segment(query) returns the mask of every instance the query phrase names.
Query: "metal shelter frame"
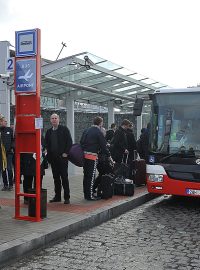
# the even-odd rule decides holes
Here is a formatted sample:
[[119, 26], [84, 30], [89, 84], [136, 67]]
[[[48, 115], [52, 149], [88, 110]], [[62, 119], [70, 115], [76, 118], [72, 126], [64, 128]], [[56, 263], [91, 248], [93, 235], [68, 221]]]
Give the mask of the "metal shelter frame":
[[74, 55], [55, 61], [51, 61], [43, 59], [42, 72], [42, 88], [41, 95], [58, 99], [63, 100], [70, 96], [72, 96], [75, 101], [90, 104], [94, 104], [106, 107], [108, 106], [109, 102], [113, 102], [115, 107], [119, 108], [123, 112], [129, 111], [133, 106], [136, 97], [146, 98], [148, 94], [153, 92], [157, 89], [168, 87], [168, 86], [132, 71], [128, 70], [121, 66], [87, 52], [84, 52], [79, 54]]

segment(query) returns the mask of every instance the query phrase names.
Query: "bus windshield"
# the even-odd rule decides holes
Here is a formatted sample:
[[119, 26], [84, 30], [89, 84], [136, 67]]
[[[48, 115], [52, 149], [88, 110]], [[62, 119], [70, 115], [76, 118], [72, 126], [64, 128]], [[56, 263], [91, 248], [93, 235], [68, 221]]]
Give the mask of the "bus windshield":
[[200, 92], [193, 92], [189, 93], [183, 92], [178, 92], [176, 93], [156, 93], [152, 98], [152, 112], [151, 135], [151, 141], [150, 145], [151, 151], [159, 153], [168, 154], [178, 153], [179, 151], [192, 152], [196, 155], [200, 155]]

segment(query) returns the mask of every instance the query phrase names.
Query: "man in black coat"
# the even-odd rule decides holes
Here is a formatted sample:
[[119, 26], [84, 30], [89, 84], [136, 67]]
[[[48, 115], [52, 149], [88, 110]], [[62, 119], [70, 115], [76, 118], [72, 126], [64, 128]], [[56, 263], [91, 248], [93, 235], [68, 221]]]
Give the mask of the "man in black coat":
[[127, 133], [126, 132], [127, 136], [128, 147], [129, 155], [129, 159], [133, 160], [134, 156], [134, 149], [135, 151], [137, 149], [136, 144], [135, 135], [134, 137], [133, 128], [133, 123], [131, 123], [127, 129], [126, 131]]
[[116, 124], [114, 123], [111, 124], [111, 129], [107, 130], [106, 133], [106, 140], [109, 144], [110, 143], [113, 137], [116, 130]]
[[84, 167], [83, 165], [84, 177], [83, 182], [84, 198], [87, 200], [96, 200], [100, 199], [93, 194], [94, 190], [95, 179], [96, 169], [98, 161], [98, 154], [100, 150], [102, 154], [103, 154], [109, 158], [110, 158], [110, 153], [106, 145], [106, 141], [104, 136], [101, 130], [101, 128], [103, 125], [103, 119], [98, 116], [93, 119], [93, 125], [89, 128], [84, 130], [80, 142], [84, 151]]
[[137, 142], [137, 150], [139, 154], [141, 159], [145, 159], [147, 163], [148, 161], [148, 151], [149, 145], [150, 129], [150, 123], [148, 123], [146, 129], [143, 129], [141, 130], [141, 134], [139, 140]]
[[60, 120], [58, 115], [54, 113], [51, 115], [50, 120], [52, 127], [46, 131], [45, 142], [47, 151], [47, 155], [48, 161], [51, 165], [53, 177], [54, 178], [55, 194], [54, 198], [49, 201], [52, 202], [61, 202], [61, 180], [64, 191], [64, 204], [70, 204], [70, 193], [68, 175], [68, 154], [70, 149], [72, 145], [72, 138], [69, 129], [65, 126], [59, 124]]
[[13, 190], [13, 172], [12, 165], [13, 153], [14, 141], [13, 132], [12, 128], [8, 127], [7, 126], [7, 121], [5, 117], [4, 116], [1, 120], [0, 130], [1, 136], [1, 140], [6, 153], [6, 169], [2, 171], [2, 175], [4, 186], [2, 190], [4, 191], [9, 190]]
[[131, 121], [131, 123], [127, 129], [126, 131], [127, 133], [127, 137], [128, 149], [129, 153], [128, 156], [129, 172], [129, 178], [132, 179], [133, 177], [134, 162], [133, 164], [134, 157], [134, 152], [137, 148], [136, 146], [136, 142], [135, 137], [133, 131], [133, 124]]
[[[1, 146], [2, 142], [1, 137], [1, 133], [0, 135], [0, 173], [1, 173], [3, 168], [2, 159], [2, 150]], [[3, 117], [1, 113], [0, 116], [0, 128], [1, 126]]]
[[131, 123], [129, 120], [125, 119], [122, 122], [121, 126], [118, 128], [114, 134], [114, 136], [111, 143], [111, 153], [112, 157], [117, 163], [121, 163], [123, 161], [124, 155], [129, 153], [128, 149], [127, 130], [129, 127]]
[[1, 141], [1, 137], [0, 140], [0, 174], [2, 171], [2, 167], [3, 169], [2, 162], [2, 154]]

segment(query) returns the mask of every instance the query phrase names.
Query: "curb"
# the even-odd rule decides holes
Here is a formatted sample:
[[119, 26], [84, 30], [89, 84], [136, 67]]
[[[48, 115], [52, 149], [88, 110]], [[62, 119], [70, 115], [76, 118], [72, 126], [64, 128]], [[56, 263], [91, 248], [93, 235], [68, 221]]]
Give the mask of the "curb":
[[49, 229], [45, 234], [37, 233], [32, 233], [28, 236], [21, 238], [5, 243], [0, 246], [0, 266], [5, 266], [7, 262], [9, 262], [18, 258], [25, 254], [29, 253], [35, 250], [47, 247], [51, 243], [70, 238], [72, 236], [80, 233], [91, 228], [101, 224], [105, 222], [139, 206], [157, 197], [157, 195], [148, 193], [143, 193], [132, 199], [129, 198], [125, 201], [115, 203], [111, 206], [106, 206], [95, 211], [87, 214], [85, 218], [78, 217], [69, 224], [70, 221], [59, 224], [53, 229]]

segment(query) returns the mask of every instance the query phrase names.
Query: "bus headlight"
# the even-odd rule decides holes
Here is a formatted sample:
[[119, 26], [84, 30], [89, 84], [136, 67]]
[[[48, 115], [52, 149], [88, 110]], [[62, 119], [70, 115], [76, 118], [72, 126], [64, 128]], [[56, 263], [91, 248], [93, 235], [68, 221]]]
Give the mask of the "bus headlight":
[[163, 175], [157, 174], [149, 174], [148, 179], [149, 181], [154, 182], [163, 182]]

